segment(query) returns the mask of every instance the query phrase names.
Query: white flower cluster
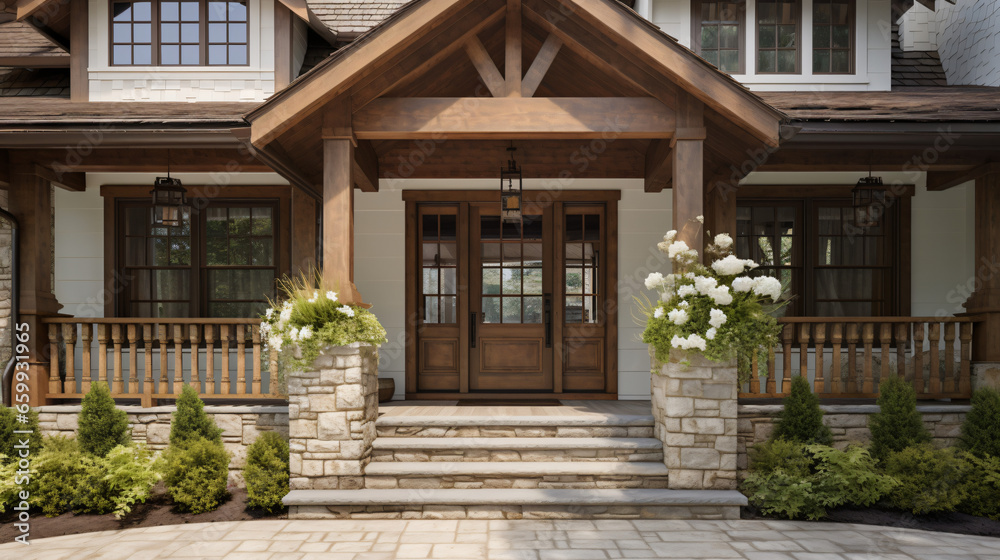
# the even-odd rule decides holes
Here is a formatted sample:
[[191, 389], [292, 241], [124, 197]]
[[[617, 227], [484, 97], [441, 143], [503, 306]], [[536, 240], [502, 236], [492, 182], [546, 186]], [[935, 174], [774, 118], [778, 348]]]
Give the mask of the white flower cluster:
[[770, 297], [773, 301], [777, 301], [780, 297], [782, 292], [781, 282], [775, 278], [767, 276], [754, 278], [753, 292], [758, 295]]
[[672, 338], [671, 343], [672, 347], [682, 349], [697, 349], [703, 351], [706, 349], [706, 339], [697, 334], [693, 333], [685, 338], [676, 335]]
[[720, 233], [715, 236], [714, 240], [714, 244], [721, 249], [728, 249], [733, 243], [732, 237], [725, 233]]
[[667, 313], [668, 319], [672, 322], [677, 325], [681, 325], [685, 324], [689, 320], [689, 316], [686, 310], [682, 309], [676, 309], [670, 311]]
[[[287, 329], [293, 310], [293, 302], [285, 300], [279, 308], [268, 308], [265, 313], [265, 319], [261, 324], [261, 334], [267, 337], [268, 344], [276, 350], [280, 351], [286, 339], [284, 335], [287, 334], [287, 340], [294, 343], [308, 340], [313, 337], [315, 333], [311, 327], [307, 325], [300, 328], [294, 327]], [[322, 293], [315, 289], [306, 302], [315, 303], [324, 298], [332, 302], [338, 302], [338, 293], [331, 290]], [[336, 310], [350, 317], [355, 317], [355, 310], [346, 304]], [[276, 313], [277, 320], [273, 321]]]

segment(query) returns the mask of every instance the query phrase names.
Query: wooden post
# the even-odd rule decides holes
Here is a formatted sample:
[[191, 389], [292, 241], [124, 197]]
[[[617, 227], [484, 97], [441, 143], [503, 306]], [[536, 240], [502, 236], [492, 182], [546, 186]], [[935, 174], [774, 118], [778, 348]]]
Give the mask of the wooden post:
[[47, 330], [42, 323], [42, 317], [54, 315], [61, 307], [53, 294], [52, 285], [53, 224], [52, 217], [52, 185], [36, 173], [33, 165], [17, 165], [12, 160], [10, 168], [8, 207], [19, 223], [20, 322], [28, 324], [28, 371], [29, 405], [34, 406], [48, 404], [50, 347]]
[[521, 0], [507, 0], [505, 39], [505, 92], [507, 97], [522, 97], [522, 40], [521, 17]]
[[325, 283], [339, 292], [339, 300], [346, 304], [361, 304], [361, 297], [353, 283], [353, 254], [354, 250], [353, 219], [353, 172], [354, 144], [351, 138], [324, 138], [323, 237], [323, 268], [322, 273]]
[[[1000, 213], [1000, 173], [990, 173], [977, 179], [975, 183], [975, 227], [974, 231], [975, 257], [972, 281], [975, 289], [964, 305], [968, 313], [982, 317], [982, 321], [976, 323], [972, 337], [973, 386], [989, 386], [1000, 389], [1000, 222], [997, 218]], [[938, 365], [932, 363], [932, 373]]]
[[694, 220], [699, 216], [704, 216], [703, 146], [705, 137], [704, 118], [704, 104], [689, 95], [682, 95], [678, 97], [677, 127], [671, 152], [673, 177], [671, 186], [673, 206], [672, 211], [672, 227], [678, 231], [677, 240], [685, 241], [689, 247], [700, 250], [703, 246], [703, 227]]
[[89, 75], [88, 71], [89, 59], [89, 0], [70, 0], [70, 99], [74, 102], [89, 102]]

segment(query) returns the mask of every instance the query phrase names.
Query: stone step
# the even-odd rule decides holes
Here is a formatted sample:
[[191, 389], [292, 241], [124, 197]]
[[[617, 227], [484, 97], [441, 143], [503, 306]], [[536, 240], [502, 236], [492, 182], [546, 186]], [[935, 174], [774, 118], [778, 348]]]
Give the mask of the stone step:
[[365, 468], [365, 488], [451, 488], [462, 489], [497, 488], [667, 488], [668, 470], [662, 462], [436, 462], [372, 462]]
[[589, 413], [584, 415], [526, 416], [499, 415], [491, 416], [478, 415], [454, 416], [428, 415], [424, 416], [384, 415], [376, 421], [378, 437], [653, 437], [653, 416], [648, 414], [642, 415], [603, 413]]
[[290, 508], [289, 517], [299, 519], [372, 518], [409, 519], [569, 519], [573, 518], [666, 519], [739, 519], [739, 508], [747, 504], [746, 497], [734, 490], [599, 489], [363, 489], [359, 490], [292, 490], [283, 500]]
[[423, 437], [407, 438], [376, 438], [373, 444], [372, 461], [404, 462], [449, 461], [535, 462], [548, 461], [663, 461], [663, 453], [661, 441], [651, 438], [534, 438], [524, 437], [502, 438]]

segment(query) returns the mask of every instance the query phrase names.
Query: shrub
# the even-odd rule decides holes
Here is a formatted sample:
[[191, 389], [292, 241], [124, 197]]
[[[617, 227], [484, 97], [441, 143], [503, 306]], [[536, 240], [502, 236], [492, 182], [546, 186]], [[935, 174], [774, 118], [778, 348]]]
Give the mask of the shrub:
[[87, 513], [113, 513], [119, 519], [131, 511], [133, 505], [137, 502], [144, 502], [150, 495], [152, 488], [161, 477], [154, 467], [154, 457], [144, 445], [117, 446], [110, 451], [106, 457], [96, 461], [96, 469], [83, 478], [79, 493], [73, 503], [73, 509], [78, 512]]
[[105, 383], [94, 383], [83, 399], [79, 418], [78, 439], [80, 450], [98, 457], [104, 457], [115, 447], [121, 445], [128, 445], [130, 441], [130, 430], [127, 415], [124, 411], [117, 408]]
[[186, 441], [169, 447], [164, 457], [164, 480], [171, 498], [181, 510], [196, 513], [214, 510], [227, 496], [228, 467], [230, 456], [221, 443], [201, 438]]
[[[41, 452], [42, 442], [42, 436], [39, 425], [39, 419], [37, 411], [33, 409], [28, 412], [27, 416], [28, 422], [24, 424], [17, 422], [17, 414], [15, 409], [0, 405], [0, 455], [4, 455], [6, 459], [0, 461], [15, 462], [18, 457], [18, 450], [14, 445], [19, 445], [21, 441], [27, 439], [31, 455], [36, 455]], [[23, 431], [31, 431], [31, 434], [15, 434], [14, 431]]]
[[890, 454], [884, 462], [885, 473], [897, 479], [900, 483], [889, 495], [889, 501], [894, 507], [918, 514], [953, 511], [966, 499], [965, 481], [969, 470], [969, 465], [955, 449], [936, 449], [928, 443], [902, 449]]
[[91, 475], [96, 467], [94, 458], [81, 452], [77, 440], [57, 436], [45, 439], [43, 451], [36, 456], [32, 462], [33, 478], [30, 485], [30, 492], [35, 506], [40, 507], [46, 516], [57, 516], [69, 510], [83, 479]]
[[823, 413], [819, 407], [819, 399], [812, 391], [806, 378], [802, 376], [792, 377], [792, 382], [790, 395], [784, 399], [784, 406], [773, 434], [773, 439], [782, 439], [809, 444], [831, 445], [833, 441], [831, 430], [822, 423]]
[[[772, 451], [787, 451], [791, 461], [786, 465], [781, 465], [779, 461], [770, 461], [779, 455], [773, 452], [765, 462], [758, 451], [757, 470], [752, 471], [743, 484], [743, 490], [752, 504], [760, 508], [764, 514], [793, 518], [820, 519], [826, 515], [826, 509], [843, 505], [857, 505], [868, 506], [878, 501], [898, 484], [893, 478], [877, 473], [876, 462], [863, 447], [853, 446], [841, 451], [828, 446], [793, 444], [799, 446], [801, 453], [791, 452], [789, 447], [780, 444], [772, 447]], [[802, 469], [802, 457], [810, 462], [810, 468]], [[779, 465], [768, 471], [760, 468], [765, 465]]]
[[1000, 521], [1000, 457], [988, 456], [981, 458], [966, 452], [965, 458], [969, 466], [969, 471], [966, 480], [965, 490], [966, 498], [959, 506], [959, 510], [967, 514], [985, 517]]
[[932, 438], [923, 424], [921, 415], [916, 409], [916, 397], [913, 388], [901, 378], [891, 376], [887, 379], [882, 379], [880, 386], [880, 394], [877, 400], [880, 410], [869, 418], [869, 426], [871, 433], [871, 454], [882, 462], [892, 453], [901, 451], [908, 447], [928, 442]]
[[247, 453], [247, 461], [244, 473], [248, 493], [247, 505], [271, 512], [280, 510], [284, 507], [280, 500], [289, 492], [289, 445], [277, 432], [269, 431], [261, 434], [255, 442], [249, 446]]
[[18, 495], [21, 489], [20, 485], [17, 484], [17, 463], [13, 461], [8, 461], [5, 455], [0, 454], [0, 513], [6, 513], [8, 505], [13, 505], [18, 499]]
[[204, 404], [198, 395], [197, 390], [193, 387], [185, 384], [176, 403], [176, 411], [173, 416], [169, 440], [172, 446], [196, 439], [205, 439], [221, 444], [221, 436], [222, 430], [217, 427], [213, 419], [204, 412]]
[[813, 465], [812, 457], [807, 453], [805, 444], [778, 439], [773, 439], [768, 441], [754, 445], [749, 452], [750, 468], [751, 472], [771, 472], [780, 468], [789, 473], [804, 477], [810, 473]]
[[976, 390], [973, 394], [971, 402], [971, 409], [961, 427], [961, 435], [959, 441], [959, 447], [980, 458], [993, 457], [1000, 457], [1000, 391], [985, 387]]

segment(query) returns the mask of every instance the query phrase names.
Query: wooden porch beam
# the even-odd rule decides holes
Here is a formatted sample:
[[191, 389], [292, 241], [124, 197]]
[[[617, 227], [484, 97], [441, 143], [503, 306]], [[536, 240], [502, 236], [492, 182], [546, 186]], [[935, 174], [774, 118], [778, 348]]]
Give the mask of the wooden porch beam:
[[21, 21], [31, 16], [45, 5], [54, 0], [18, 0], [16, 3], [16, 20]]
[[47, 167], [40, 165], [35, 165], [35, 172], [36, 174], [55, 185], [68, 191], [77, 192], [82, 192], [86, 190], [85, 172], [57, 172]]
[[465, 43], [465, 50], [480, 76], [483, 82], [489, 90], [493, 97], [504, 97], [506, 92], [506, 85], [504, 76], [500, 73], [478, 36], [472, 36]]
[[354, 158], [354, 178], [355, 186], [363, 192], [379, 192], [379, 160], [378, 155], [371, 142], [367, 140], [359, 140], [355, 149]]
[[70, 57], [62, 56], [5, 56], [0, 58], [0, 67], [29, 68], [70, 68]]
[[607, 139], [670, 138], [675, 130], [675, 112], [654, 98], [505, 98], [383, 98], [376, 100], [354, 114], [353, 123], [354, 132], [359, 139], [411, 139], [447, 137], [453, 139], [577, 139], [600, 138]]
[[928, 171], [927, 176], [927, 183], [926, 187], [928, 191], [943, 191], [980, 178], [988, 174], [1000, 173], [1000, 162], [989, 162], [982, 165], [966, 170], [960, 171]]
[[521, 11], [521, 0], [507, 0], [505, 35], [505, 67], [506, 97], [522, 97], [522, 34]]
[[521, 93], [523, 97], [533, 97], [535, 93], [551, 66], [563, 44], [562, 40], [554, 34], [550, 33], [547, 37], [524, 77], [521, 88]]
[[[19, 161], [31, 161], [50, 168], [57, 173], [76, 172], [158, 172], [165, 171], [167, 156], [167, 149], [149, 148], [126, 149], [116, 148], [114, 149], [95, 149], [89, 153], [71, 161], [68, 157], [76, 154], [62, 150], [11, 150], [10, 152], [17, 155]], [[176, 172], [225, 172], [235, 170], [239, 172], [274, 172], [272, 168], [258, 160], [248, 151], [240, 149], [203, 148], [205, 149], [170, 149], [171, 171]]]
[[673, 177], [673, 163], [670, 142], [666, 140], [658, 139], [650, 142], [645, 155], [645, 165], [644, 188], [645, 192], [659, 192], [670, 187]]

